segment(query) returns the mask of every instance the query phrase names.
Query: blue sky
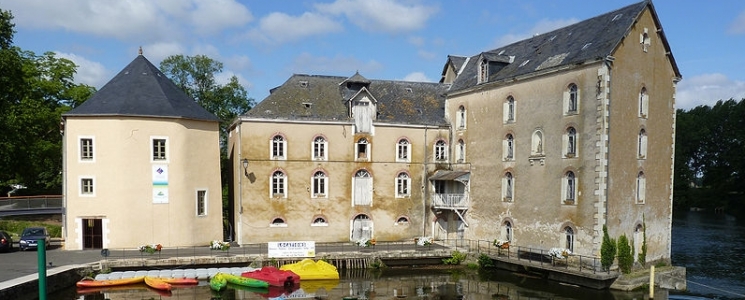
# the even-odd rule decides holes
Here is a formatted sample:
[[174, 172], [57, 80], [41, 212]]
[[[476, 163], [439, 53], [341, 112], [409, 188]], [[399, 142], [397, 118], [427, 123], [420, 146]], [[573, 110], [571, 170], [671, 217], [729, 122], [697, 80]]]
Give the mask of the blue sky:
[[[15, 45], [38, 54], [53, 51], [79, 65], [76, 81], [99, 88], [136, 57], [138, 48], [142, 46], [145, 56], [157, 66], [167, 56], [177, 54], [192, 55], [203, 54], [224, 63], [224, 73], [217, 77], [223, 81], [235, 74], [257, 102], [263, 100], [272, 88], [280, 85], [295, 73], [344, 76], [351, 76], [357, 71], [367, 78], [421, 81], [438, 81], [447, 55], [472, 55], [602, 14], [641, 0], [447, 0], [436, 1], [410, 0], [297, 0], [274, 1], [253, 0], [0, 0], [0, 8], [13, 12], [16, 26]], [[713, 105], [718, 99], [745, 99], [745, 55], [745, 0], [720, 0], [707, 2], [688, 0], [657, 0], [653, 2], [683, 77], [678, 87], [676, 108], [690, 109], [698, 105]]]

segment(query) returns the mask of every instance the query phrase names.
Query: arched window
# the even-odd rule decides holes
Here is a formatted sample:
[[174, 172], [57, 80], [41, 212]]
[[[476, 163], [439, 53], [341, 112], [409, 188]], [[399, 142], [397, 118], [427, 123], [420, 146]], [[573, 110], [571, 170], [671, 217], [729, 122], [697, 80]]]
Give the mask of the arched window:
[[503, 154], [504, 152], [504, 160], [514, 160], [514, 138], [512, 134], [507, 134], [505, 138], [504, 145]]
[[328, 178], [325, 172], [321, 171], [318, 171], [313, 174], [311, 186], [312, 186], [311, 195], [312, 198], [328, 198], [327, 192], [327, 188]]
[[573, 83], [568, 86], [567, 91], [567, 111], [565, 111], [569, 114], [572, 114], [577, 113], [578, 109], [578, 104], [579, 98], [578, 89], [576, 84]]
[[410, 176], [405, 172], [400, 172], [397, 177], [396, 180], [396, 197], [399, 198], [409, 197], [410, 195], [410, 189], [411, 185]]
[[488, 81], [488, 60], [483, 58], [479, 66], [479, 78], [478, 83], [483, 83]]
[[465, 129], [466, 127], [466, 111], [464, 106], [460, 106], [458, 110], [457, 119], [458, 129]]
[[574, 252], [573, 248], [574, 244], [574, 230], [570, 227], [568, 226], [564, 228], [565, 237], [566, 241], [565, 246], [566, 249], [572, 252]]
[[565, 204], [574, 204], [576, 200], [576, 193], [577, 181], [575, 177], [575, 173], [571, 171], [565, 172], [564, 181], [564, 195], [563, 200]]
[[403, 216], [398, 218], [395, 225], [408, 225], [409, 223], [409, 219], [406, 217]]
[[503, 178], [503, 193], [504, 201], [508, 202], [512, 202], [513, 201], [514, 189], [514, 180], [513, 176], [511, 172], [506, 172]]
[[446, 161], [448, 158], [447, 151], [448, 153], [447, 145], [445, 141], [443, 140], [438, 140], [435, 144], [435, 150], [434, 157], [436, 161]]
[[506, 123], [515, 121], [515, 115], [516, 111], [515, 106], [515, 99], [511, 96], [508, 96], [504, 105], [504, 122]]
[[651, 44], [650, 36], [649, 36], [648, 32], [648, 28], [644, 28], [644, 32], [640, 34], [640, 44], [642, 45], [642, 49], [644, 52], [648, 52], [649, 47]]
[[325, 138], [321, 136], [319, 136], [314, 139], [313, 144], [313, 159], [316, 160], [327, 160], [327, 151], [326, 153], [327, 142]]
[[577, 153], [577, 133], [575, 129], [576, 128], [570, 127], [567, 129], [566, 136], [566, 156], [569, 157], [575, 157]]
[[636, 199], [637, 203], [641, 204], [645, 203], [646, 184], [646, 180], [645, 175], [643, 172], [639, 172], [637, 178]]
[[647, 154], [647, 135], [645, 129], [641, 129], [638, 136], [638, 158], [641, 159], [645, 159]]
[[277, 160], [281, 160], [285, 159], [285, 150], [286, 142], [283, 136], [279, 135], [275, 135], [272, 139], [271, 154], [271, 158]]
[[643, 118], [647, 118], [648, 112], [648, 105], [649, 97], [647, 93], [647, 89], [643, 86], [642, 88], [639, 95], [639, 101], [638, 105], [639, 109], [639, 117]]
[[327, 221], [324, 217], [320, 216], [315, 218], [311, 224], [311, 226], [328, 226], [328, 222]]
[[272, 174], [271, 183], [271, 188], [270, 186], [271, 193], [270, 197], [282, 198], [286, 198], [286, 178], [285, 174], [281, 171], [276, 171]]
[[287, 227], [287, 225], [284, 219], [280, 218], [274, 218], [271, 223], [270, 226], [271, 227]]
[[397, 161], [404, 162], [409, 162], [410, 160], [410, 152], [411, 150], [410, 143], [407, 139], [403, 138], [398, 141], [397, 146]]
[[504, 231], [504, 238], [507, 242], [511, 242], [513, 238], [513, 234], [512, 225], [510, 221], [506, 221], [503, 223]]
[[543, 137], [542, 132], [539, 130], [534, 131], [534, 132], [532, 136], [532, 140], [531, 155], [538, 156], [542, 156], [544, 152]]

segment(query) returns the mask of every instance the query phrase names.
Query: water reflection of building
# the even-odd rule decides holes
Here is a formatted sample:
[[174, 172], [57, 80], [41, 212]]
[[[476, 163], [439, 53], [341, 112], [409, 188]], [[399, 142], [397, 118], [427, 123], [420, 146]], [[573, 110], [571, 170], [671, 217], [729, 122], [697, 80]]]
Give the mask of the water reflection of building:
[[421, 235], [444, 239], [510, 240], [512, 245], [542, 249], [565, 248], [582, 255], [599, 256], [604, 224], [612, 237], [627, 234], [638, 254], [644, 241], [647, 246], [647, 261], [670, 260], [673, 147], [675, 122], [674, 95], [680, 74], [651, 0], [643, 1], [569, 26], [471, 56], [448, 56], [439, 84], [367, 79], [358, 73], [350, 77], [294, 75], [232, 126], [229, 151], [234, 167], [232, 212], [238, 243], [315, 238], [318, 242], [337, 242], [371, 238], [383, 241], [405, 241]]

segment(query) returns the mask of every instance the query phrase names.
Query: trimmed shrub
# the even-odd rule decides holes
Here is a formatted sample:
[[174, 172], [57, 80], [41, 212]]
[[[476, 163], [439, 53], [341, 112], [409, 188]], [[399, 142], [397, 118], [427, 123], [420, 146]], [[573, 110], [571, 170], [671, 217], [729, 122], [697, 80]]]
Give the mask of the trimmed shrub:
[[605, 224], [603, 227], [603, 237], [601, 247], [601, 264], [604, 270], [609, 270], [613, 263], [615, 259], [617, 249], [616, 248], [616, 241], [610, 238], [608, 234], [607, 227]]
[[619, 237], [618, 242], [618, 263], [619, 267], [624, 274], [630, 274], [634, 262], [632, 248], [630, 244], [628, 239], [625, 234], [624, 234]]

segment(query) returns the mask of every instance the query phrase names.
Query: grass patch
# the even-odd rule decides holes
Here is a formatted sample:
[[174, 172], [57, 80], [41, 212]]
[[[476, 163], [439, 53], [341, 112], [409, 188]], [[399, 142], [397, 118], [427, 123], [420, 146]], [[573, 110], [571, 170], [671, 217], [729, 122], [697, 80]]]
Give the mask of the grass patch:
[[40, 221], [16, 220], [0, 220], [0, 230], [8, 232], [12, 236], [14, 241], [18, 241], [19, 238], [24, 228], [31, 227], [46, 227], [50, 235], [50, 237], [57, 238], [61, 237], [61, 225], [48, 222]]

